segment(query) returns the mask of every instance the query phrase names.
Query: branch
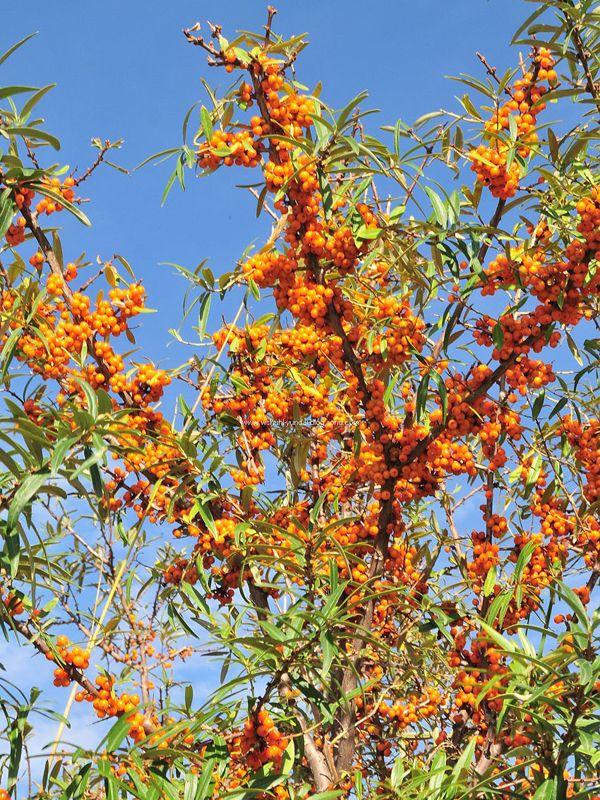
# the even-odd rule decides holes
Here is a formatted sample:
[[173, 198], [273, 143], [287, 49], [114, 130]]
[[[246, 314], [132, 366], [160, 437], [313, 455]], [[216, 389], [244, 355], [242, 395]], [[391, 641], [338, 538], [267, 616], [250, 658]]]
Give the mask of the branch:
[[30, 642], [38, 652], [59, 665], [67, 674], [71, 680], [76, 682], [88, 693], [94, 696], [98, 696], [98, 690], [85, 675], [72, 664], [58, 662], [49, 646], [40, 637], [38, 631], [33, 631], [28, 622], [18, 620], [11, 616], [10, 621], [11, 626]]
[[600, 96], [597, 85], [595, 84], [593, 75], [583, 41], [577, 24], [573, 24], [569, 16], [564, 14], [565, 19], [569, 33], [571, 33], [575, 48], [576, 57], [582, 68], [584, 73], [586, 90], [592, 98], [598, 111], [600, 112]]
[[[107, 138], [99, 148], [99, 152], [95, 160], [80, 177], [74, 179], [74, 185], [78, 186], [86, 180], [97, 168], [102, 162], [106, 154], [111, 148], [120, 146], [121, 140], [117, 143], [111, 143]], [[93, 144], [100, 141], [95, 139], [91, 141]]]

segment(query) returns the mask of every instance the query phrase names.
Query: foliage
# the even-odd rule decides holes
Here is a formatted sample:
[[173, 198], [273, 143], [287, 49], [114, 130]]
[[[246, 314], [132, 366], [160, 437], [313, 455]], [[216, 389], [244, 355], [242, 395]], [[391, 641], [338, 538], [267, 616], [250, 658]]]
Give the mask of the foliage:
[[[307, 40], [275, 35], [271, 7], [264, 30], [227, 40], [216, 25], [204, 39], [197, 25], [185, 31], [186, 40], [234, 80], [228, 91], [190, 109], [183, 125], [183, 144], [147, 159], [175, 161], [163, 198], [191, 172], [215, 181], [224, 167], [252, 170], [246, 187], [273, 228], [260, 248], [246, 250], [233, 270], [215, 277], [204, 261], [196, 270], [175, 265], [190, 285], [179, 341], [191, 324], [199, 341], [180, 370], [164, 371], [135, 354], [131, 320], [147, 311], [144, 291], [123, 255], [93, 264], [69, 253], [47, 216], [90, 221], [81, 209], [80, 186], [120, 143], [95, 141], [96, 161], [80, 176], [43, 158], [60, 144], [33, 112], [50, 87], [13, 86], [0, 89], [0, 174], [2, 415], [0, 429], [2, 531], [0, 620], [6, 639], [38, 652], [42, 687], [27, 696], [0, 676], [7, 756], [0, 756], [1, 800], [20, 795], [43, 798], [266, 798], [535, 798], [589, 797], [598, 791], [598, 615], [590, 608], [600, 569], [600, 473], [597, 386], [600, 200], [594, 144], [598, 134], [598, 9], [592, 2], [538, 2], [513, 40], [523, 54], [519, 66], [502, 75], [481, 56], [483, 78], [461, 77], [460, 107], [377, 129], [363, 92], [338, 111], [296, 79], [295, 67]], [[68, 721], [72, 701], [91, 703], [90, 715], [109, 721], [96, 748], [81, 747]], [[181, 677], [181, 662], [190, 657], [220, 662], [220, 685], [203, 699]], [[32, 774], [32, 746], [39, 714], [59, 724], [42, 773]], [[56, 687], [71, 687], [64, 716], [45, 704], [44, 656]], [[231, 297], [240, 305], [233, 321], [210, 335], [212, 306]], [[170, 423], [158, 404], [170, 402], [175, 381], [185, 386]]]

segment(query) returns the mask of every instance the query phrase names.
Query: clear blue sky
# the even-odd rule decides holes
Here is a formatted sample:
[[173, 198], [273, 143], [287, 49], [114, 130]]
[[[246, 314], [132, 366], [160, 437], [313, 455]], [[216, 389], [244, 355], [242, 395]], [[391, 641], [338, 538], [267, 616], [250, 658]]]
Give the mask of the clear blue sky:
[[[1, 51], [26, 34], [37, 30], [40, 34], [0, 68], [0, 84], [59, 84], [40, 107], [49, 129], [62, 140], [61, 162], [84, 168], [94, 156], [89, 144], [92, 137], [126, 139], [117, 160], [131, 167], [151, 153], [180, 143], [182, 117], [191, 104], [205, 96], [200, 80], [202, 75], [222, 84], [226, 75], [207, 69], [202, 51], [186, 44], [180, 30], [198, 20], [222, 22], [225, 36], [240, 28], [257, 29], [264, 24], [266, 3], [261, 0], [217, 0], [165, 2], [161, 0], [109, 0], [99, 3], [64, 0], [59, 2], [5, 4], [0, 39]], [[346, 0], [279, 0], [276, 29], [286, 34], [307, 32], [311, 43], [298, 62], [298, 79], [312, 87], [320, 79], [324, 84], [323, 100], [338, 108], [362, 89], [370, 90], [370, 106], [382, 109], [381, 125], [401, 118], [408, 122], [434, 108], [452, 106], [452, 97], [465, 89], [443, 77], [461, 72], [482, 73], [474, 51], [480, 50], [501, 69], [515, 64], [516, 52], [507, 46], [513, 31], [532, 8], [521, 0]], [[231, 269], [246, 245], [260, 235], [263, 225], [257, 226], [252, 197], [230, 188], [248, 176], [233, 170], [200, 181], [191, 177], [186, 195], [174, 189], [165, 208], [159, 206], [168, 166], [146, 168], [127, 177], [109, 169], [100, 170], [84, 188], [91, 201], [85, 208], [94, 223], [91, 231], [70, 222], [62, 240], [66, 258], [75, 258], [84, 249], [91, 258], [124, 254], [147, 287], [150, 305], [161, 309], [155, 318], [144, 317], [137, 341], [161, 363], [172, 366], [190, 353], [167, 347], [169, 328], [177, 325], [185, 283], [158, 262], [173, 261], [191, 267], [206, 257], [215, 273]], [[229, 305], [214, 311], [214, 321], [232, 315]], [[65, 215], [51, 219], [65, 225]]]

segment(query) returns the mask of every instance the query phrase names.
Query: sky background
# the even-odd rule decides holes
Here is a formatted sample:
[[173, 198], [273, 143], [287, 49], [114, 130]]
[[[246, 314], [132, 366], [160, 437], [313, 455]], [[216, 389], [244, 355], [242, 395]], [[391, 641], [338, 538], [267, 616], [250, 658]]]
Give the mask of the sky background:
[[[200, 79], [205, 76], [219, 89], [226, 88], [226, 74], [207, 69], [203, 52], [186, 44], [181, 28], [209, 20], [223, 24], [224, 35], [233, 38], [234, 29], [258, 29], [264, 24], [266, 3], [256, 0], [217, 2], [114, 0], [94, 3], [77, 0], [3, 4], [0, 52], [33, 30], [40, 33], [0, 68], [0, 84], [59, 84], [40, 106], [49, 130], [63, 142], [58, 160], [83, 171], [94, 158], [90, 138], [125, 139], [124, 147], [112, 157], [129, 169], [152, 153], [181, 143], [181, 123], [186, 110], [197, 100], [207, 101]], [[512, 33], [532, 8], [520, 0], [342, 0], [279, 0], [275, 30], [286, 35], [308, 32], [311, 46], [300, 56], [297, 79], [312, 88], [319, 80], [323, 82], [323, 101], [340, 108], [362, 89], [370, 90], [369, 106], [381, 109], [380, 124], [393, 123], [399, 117], [408, 122], [438, 107], [457, 107], [453, 97], [466, 89], [444, 77], [462, 72], [483, 75], [475, 53], [478, 49], [501, 71], [516, 64], [517, 51], [508, 47]], [[196, 180], [188, 172], [188, 189], [184, 195], [176, 186], [162, 209], [159, 201], [171, 166], [146, 167], [127, 176], [103, 167], [83, 186], [91, 201], [84, 207], [93, 224], [89, 230], [62, 215], [51, 220], [67, 228], [62, 237], [65, 260], [73, 260], [84, 250], [91, 259], [122, 253], [148, 290], [148, 305], [160, 309], [153, 318], [144, 317], [137, 338], [144, 351], [161, 365], [172, 367], [191, 354], [171, 345], [169, 329], [178, 325], [186, 283], [160, 262], [177, 262], [191, 269], [205, 258], [215, 274], [231, 270], [245, 247], [265, 229], [255, 218], [255, 200], [243, 191], [232, 192], [232, 186], [247, 177], [238, 171], [221, 170], [220, 175]], [[26, 649], [13, 650], [0, 641], [0, 662], [11, 661], [11, 672], [25, 688], [39, 680], [40, 662]], [[79, 743], [90, 744], [96, 737], [89, 729], [91, 710], [79, 707], [72, 712]], [[232, 318], [234, 311], [228, 303], [213, 309], [213, 320]], [[46, 695], [60, 709], [68, 691], [50, 692]], [[50, 739], [56, 723], [48, 723], [37, 740]], [[187, 676], [201, 691], [197, 673]], [[211, 675], [203, 665], [202, 680]]]

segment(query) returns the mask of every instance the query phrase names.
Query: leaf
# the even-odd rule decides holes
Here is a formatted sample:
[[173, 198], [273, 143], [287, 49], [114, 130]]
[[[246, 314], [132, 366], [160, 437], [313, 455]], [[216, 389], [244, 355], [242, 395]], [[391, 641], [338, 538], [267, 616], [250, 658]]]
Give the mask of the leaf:
[[167, 148], [163, 150], [153, 154], [149, 156], [137, 165], [134, 169], [135, 170], [139, 169], [149, 163], [153, 161], [160, 163], [157, 159], [164, 160], [170, 156], [181, 152], [181, 147], [173, 147], [171, 148]]
[[494, 97], [493, 91], [484, 83], [462, 73], [460, 76], [448, 76], [450, 80], [453, 80], [463, 84], [481, 93], [492, 101]]
[[64, 198], [61, 194], [49, 188], [44, 184], [38, 183], [30, 184], [35, 191], [50, 198], [67, 210], [86, 226], [91, 226], [91, 222], [85, 213], [72, 203]]
[[582, 137], [574, 142], [565, 153], [561, 161], [561, 169], [565, 169], [568, 165], [576, 159], [582, 150], [586, 147], [587, 143], [586, 139]]
[[33, 32], [22, 39], [15, 44], [10, 47], [0, 58], [0, 65], [5, 61], [19, 48], [33, 37], [37, 35], [37, 32]]
[[3, 381], [6, 379], [8, 368], [9, 367], [22, 334], [22, 328], [16, 328], [10, 335], [2, 347], [0, 354], [0, 357], [2, 361], [2, 368], [0, 374], [0, 380]]
[[444, 750], [439, 750], [434, 757], [431, 766], [430, 773], [429, 788], [435, 798], [435, 792], [440, 788], [444, 780], [446, 768], [446, 754]]
[[262, 211], [264, 204], [268, 191], [268, 185], [265, 185], [261, 191], [257, 199], [256, 217], [258, 218]]
[[98, 400], [95, 390], [85, 381], [77, 378], [75, 379], [80, 386], [85, 396], [88, 410], [93, 419], [96, 419], [98, 412]]
[[72, 437], [66, 437], [58, 441], [54, 449], [50, 463], [50, 468], [53, 475], [56, 475], [63, 464], [66, 456], [69, 451], [78, 440], [78, 437], [74, 436]]
[[394, 765], [391, 772], [390, 778], [390, 782], [393, 789], [398, 789], [401, 781], [404, 776], [406, 771], [404, 767], [404, 758], [400, 754], [395, 760]]
[[464, 137], [462, 129], [459, 125], [456, 128], [454, 139], [454, 146], [455, 156], [457, 159], [462, 152], [462, 150], [464, 143]]
[[392, 403], [391, 402], [393, 393], [400, 376], [400, 372], [395, 372], [391, 378], [390, 378], [383, 395], [383, 401], [386, 406], [391, 407]]
[[14, 208], [11, 196], [10, 188], [5, 188], [0, 196], [0, 238], [3, 238], [11, 224], [14, 213]]
[[494, 599], [490, 605], [487, 615], [487, 619], [488, 623], [497, 626], [501, 626], [504, 620], [509, 606], [512, 600], [512, 592], [500, 592]]
[[429, 112], [421, 116], [415, 120], [414, 125], [415, 127], [419, 127], [432, 119], [434, 119], [444, 115], [443, 111], [437, 110], [439, 111], [435, 111]]
[[17, 490], [10, 504], [8, 513], [7, 524], [9, 528], [14, 527], [21, 513], [25, 509], [29, 502], [44, 484], [49, 476], [49, 472], [43, 472], [27, 475]]
[[558, 161], [559, 149], [559, 145], [556, 136], [550, 127], [548, 130], [548, 141], [551, 158], [554, 164]]
[[48, 92], [56, 86], [56, 84], [50, 84], [40, 89], [31, 97], [26, 102], [21, 110], [20, 116], [24, 119], [28, 117], [29, 114], [34, 107], [44, 96]]
[[320, 495], [314, 504], [310, 512], [309, 516], [310, 520], [313, 524], [317, 524], [320, 514], [322, 508], [324, 503], [327, 498], [328, 492], [324, 490]]
[[62, 271], [64, 264], [64, 260], [62, 246], [59, 235], [56, 231], [53, 231], [52, 236], [52, 248], [61, 269]]
[[135, 275], [129, 263], [122, 255], [115, 253], [114, 256], [121, 264], [125, 268], [132, 279], [135, 280]]
[[211, 302], [211, 294], [207, 292], [204, 294], [200, 303], [198, 328], [201, 339], [204, 338], [210, 310]]
[[183, 800], [193, 800], [197, 797], [198, 775], [191, 773], [186, 773], [184, 776], [184, 785]]
[[534, 421], [538, 418], [544, 403], [545, 397], [545, 393], [543, 389], [538, 395], [535, 400], [532, 407], [532, 414]]
[[436, 370], [432, 370], [430, 374], [434, 379], [438, 386], [439, 395], [442, 412], [442, 419], [444, 423], [447, 417], [448, 403], [447, 391], [445, 383], [441, 375]]
[[210, 114], [206, 107], [202, 106], [201, 109], [201, 120], [204, 134], [205, 134], [207, 141], [210, 141], [213, 131], [211, 115]]
[[326, 218], [330, 218], [330, 214], [333, 204], [333, 194], [331, 188], [324, 171], [318, 167], [317, 172], [319, 187], [323, 202], [323, 206]]
[[445, 229], [448, 221], [448, 215], [446, 207], [438, 194], [430, 187], [426, 186], [424, 190], [430, 199], [432, 204], [435, 218], [440, 226]]
[[567, 331], [566, 333], [567, 343], [570, 350], [577, 363], [581, 366], [583, 365], [583, 361], [578, 347], [575, 341], [571, 335]]
[[11, 576], [15, 577], [18, 569], [20, 552], [19, 541], [19, 534], [16, 528], [17, 522], [20, 515], [47, 480], [49, 472], [41, 472], [27, 475], [15, 493], [9, 507], [7, 519], [5, 536], [6, 542], [6, 549], [9, 559]]
[[568, 397], [561, 397], [555, 405], [551, 412], [550, 411], [549, 418], [559, 413], [567, 405], [568, 401]]
[[114, 267], [111, 263], [108, 262], [104, 264], [103, 272], [108, 284], [113, 288], [117, 287], [117, 273]]
[[118, 748], [127, 735], [130, 727], [130, 714], [123, 714], [110, 729], [101, 744], [104, 744], [107, 751], [111, 752]]
[[161, 207], [165, 204], [171, 189], [177, 177], [178, 167], [177, 169], [177, 165], [169, 177], [161, 198]]
[[330, 630], [326, 630], [321, 633], [320, 641], [323, 652], [323, 662], [321, 668], [321, 672], [323, 679], [327, 678], [336, 652], [336, 648], [333, 642], [332, 636]]
[[204, 522], [209, 531], [215, 535], [217, 535], [217, 530], [215, 524], [214, 519], [210, 510], [206, 505], [199, 503], [197, 505], [198, 512], [200, 516]]
[[189, 713], [191, 709], [193, 701], [194, 694], [193, 685], [186, 685], [185, 689], [184, 698], [185, 707], [187, 712]]
[[481, 620], [478, 623], [485, 632], [499, 648], [505, 652], [510, 653], [518, 652], [518, 649], [511, 642], [489, 625]]
[[212, 796], [212, 789], [213, 775], [216, 759], [208, 759], [204, 765], [201, 773], [196, 792], [195, 800], [205, 800], [207, 798]]
[[554, 585], [560, 597], [567, 603], [577, 616], [578, 620], [581, 625], [587, 618], [587, 614], [584, 606], [577, 594], [568, 586], [563, 582], [557, 581]]
[[531, 487], [536, 484], [541, 472], [542, 466], [542, 458], [539, 453], [534, 459], [530, 467], [526, 481], [526, 486], [527, 488]]
[[0, 100], [5, 98], [10, 97], [16, 94], [28, 92], [35, 91], [37, 87], [20, 85], [11, 86], [5, 87], [0, 88]]
[[483, 587], [483, 593], [484, 597], [488, 597], [492, 592], [495, 586], [497, 577], [497, 570], [496, 566], [491, 566], [486, 576]]
[[372, 240], [376, 239], [381, 235], [382, 231], [380, 228], [372, 228], [365, 225], [361, 225], [356, 231], [355, 235], [355, 239], [359, 241], [368, 240]]
[[510, 44], [519, 44], [519, 38], [524, 31], [529, 31], [529, 27], [540, 15], [546, 11], [546, 4], [541, 4], [520, 26], [514, 34]]
[[469, 114], [479, 120], [482, 120], [481, 114], [472, 102], [469, 96], [465, 93], [460, 100], [461, 103], [467, 112]]
[[430, 377], [431, 373], [427, 372], [423, 377], [420, 382], [416, 395], [415, 413], [415, 417], [418, 422], [421, 419], [426, 407]]
[[18, 778], [23, 749], [23, 731], [20, 722], [25, 720], [26, 712], [23, 708], [19, 708], [17, 719], [12, 723], [7, 736], [10, 746], [10, 753], [8, 769], [8, 787], [10, 788], [16, 785]]
[[[92, 486], [97, 497], [101, 499], [104, 493], [104, 486], [97, 463], [91, 463], [89, 467], [89, 471], [92, 483]], [[91, 456], [91, 452], [89, 448], [85, 448], [84, 452], [88, 460]]]
[[502, 349], [504, 342], [504, 334], [502, 326], [500, 322], [497, 322], [494, 326], [492, 333], [492, 340], [494, 345], [496, 349], [500, 351]]
[[472, 762], [477, 744], [477, 737], [472, 737], [464, 751], [461, 754], [453, 768], [452, 772], [453, 778], [460, 778], [462, 772], [469, 769]]
[[535, 539], [526, 543], [519, 555], [515, 566], [514, 577], [515, 582], [518, 582], [525, 567], [529, 562], [533, 553], [539, 545]]
[[534, 794], [532, 800], [554, 800], [557, 795], [557, 789], [556, 778], [544, 780], [537, 789]]
[[12, 126], [5, 129], [9, 135], [20, 136], [37, 141], [41, 141], [47, 143], [56, 150], [60, 150], [60, 141], [54, 136], [44, 131], [33, 126]]
[[340, 113], [337, 122], [337, 126], [340, 131], [344, 128], [344, 126], [349, 119], [352, 112], [360, 103], [368, 97], [368, 93], [366, 91], [362, 91], [349, 102]]
[[256, 300], [260, 300], [260, 291], [258, 286], [253, 279], [248, 279], [248, 287], [251, 293], [255, 298]]

